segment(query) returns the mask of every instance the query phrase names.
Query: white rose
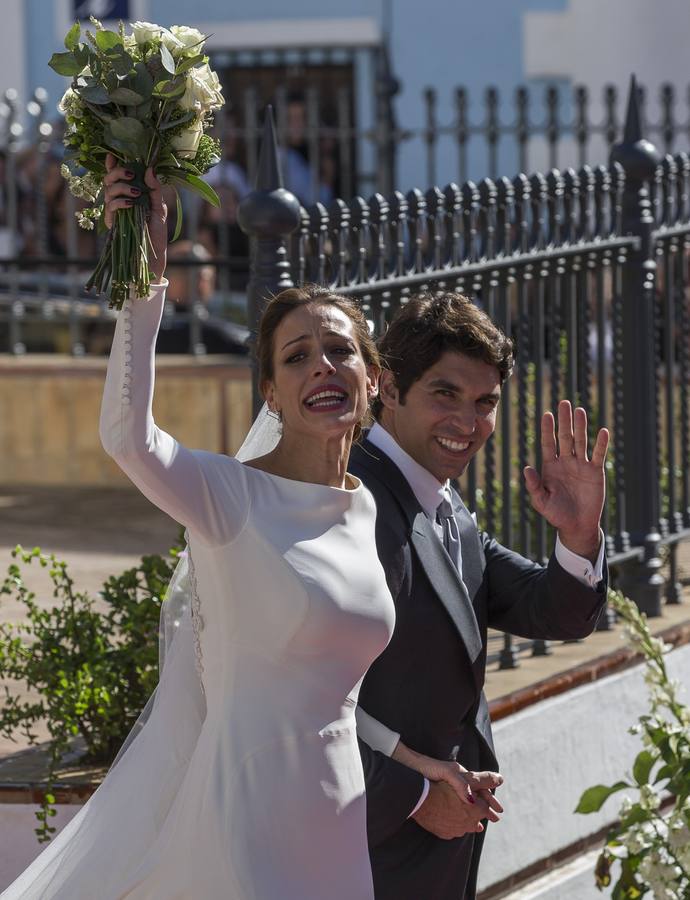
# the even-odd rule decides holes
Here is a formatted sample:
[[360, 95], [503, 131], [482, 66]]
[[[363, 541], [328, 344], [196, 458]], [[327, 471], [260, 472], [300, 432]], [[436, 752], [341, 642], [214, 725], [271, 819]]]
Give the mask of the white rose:
[[[202, 51], [204, 42], [206, 38], [199, 30], [187, 26], [173, 25], [170, 29], [171, 36], [177, 41], [178, 55], [185, 56], [191, 56], [199, 54]], [[173, 50], [170, 46], [168, 49]]]
[[172, 138], [171, 146], [176, 155], [184, 159], [191, 159], [196, 155], [200, 139], [203, 133], [203, 123], [199, 117], [193, 123], [191, 127]]
[[132, 24], [132, 32], [137, 44], [140, 45], [151, 42], [161, 36], [161, 27], [152, 23], [138, 21]]
[[186, 74], [186, 86], [184, 95], [180, 98], [179, 105], [184, 109], [198, 109], [205, 111], [220, 108], [224, 103], [220, 82], [216, 73], [206, 63], [201, 66], [190, 69]]

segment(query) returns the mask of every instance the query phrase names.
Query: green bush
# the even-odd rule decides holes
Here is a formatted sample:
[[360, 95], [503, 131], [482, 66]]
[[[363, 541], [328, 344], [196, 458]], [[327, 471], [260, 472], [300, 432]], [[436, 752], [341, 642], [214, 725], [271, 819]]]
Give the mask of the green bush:
[[[103, 602], [98, 604], [87, 593], [76, 590], [65, 563], [41, 552], [39, 548], [28, 551], [19, 546], [13, 552], [14, 562], [0, 588], [0, 595], [11, 596], [25, 608], [24, 621], [18, 624], [0, 624], [0, 678], [7, 682], [4, 707], [0, 711], [0, 734], [14, 741], [21, 733], [32, 746], [38, 743], [35, 725], [45, 721], [49, 734], [45, 797], [37, 816], [39, 841], [48, 841], [55, 830], [48, 821], [55, 814], [53, 789], [60, 761], [78, 738], [85, 748], [84, 762], [110, 764], [156, 685], [158, 678], [158, 631], [160, 607], [179, 552], [175, 547], [167, 558], [158, 555], [144, 556], [137, 566], [107, 580], [100, 593]], [[39, 605], [23, 579], [21, 566], [36, 563], [47, 569], [53, 586], [53, 603], [49, 609]], [[22, 699], [8, 686], [13, 682], [28, 689], [30, 699]]]

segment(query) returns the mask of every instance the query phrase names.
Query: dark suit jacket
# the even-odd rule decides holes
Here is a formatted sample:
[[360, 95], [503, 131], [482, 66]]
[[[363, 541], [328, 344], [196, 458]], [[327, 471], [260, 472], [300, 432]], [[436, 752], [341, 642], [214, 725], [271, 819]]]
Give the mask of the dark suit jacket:
[[[605, 581], [594, 591], [570, 575], [552, 557], [546, 568], [530, 561], [481, 533], [458, 495], [454, 493], [454, 507], [460, 533], [463, 576], [462, 580], [402, 473], [383, 452], [365, 440], [351, 455], [350, 469], [372, 492], [377, 504], [376, 545], [396, 607], [396, 626], [390, 644], [369, 669], [360, 692], [360, 706], [400, 735], [406, 746], [438, 759], [456, 759], [470, 770], [497, 770], [487, 704], [483, 693], [488, 626], [523, 637], [562, 640], [585, 637], [593, 630], [606, 597]], [[421, 796], [423, 777], [360, 743], [366, 779], [370, 852], [377, 900], [460, 900], [474, 897], [481, 836], [470, 835], [451, 841], [441, 841], [407, 818]]]

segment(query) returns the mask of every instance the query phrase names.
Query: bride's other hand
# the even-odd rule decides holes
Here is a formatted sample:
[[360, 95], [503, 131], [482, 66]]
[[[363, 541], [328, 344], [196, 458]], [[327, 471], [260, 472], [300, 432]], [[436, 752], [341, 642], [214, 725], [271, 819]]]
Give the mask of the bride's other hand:
[[474, 805], [477, 801], [477, 797], [484, 801], [488, 809], [487, 817], [494, 822], [499, 821], [499, 814], [503, 812], [503, 808], [492, 792], [504, 782], [502, 776], [494, 772], [471, 772], [457, 762], [438, 760], [412, 750], [400, 740], [393, 754], [392, 758], [417, 771], [433, 782], [445, 782], [452, 788], [463, 803]]
[[[165, 270], [168, 237], [167, 230], [167, 207], [163, 199], [162, 186], [150, 166], [146, 171], [144, 180], [149, 190], [150, 211], [148, 218], [148, 229], [150, 241], [149, 266], [155, 281], [161, 281]], [[120, 165], [114, 155], [107, 153], [106, 160], [107, 173], [104, 179], [104, 216], [106, 227], [112, 228], [116, 210], [132, 207], [141, 193], [140, 189], [130, 183], [135, 173], [125, 165]]]

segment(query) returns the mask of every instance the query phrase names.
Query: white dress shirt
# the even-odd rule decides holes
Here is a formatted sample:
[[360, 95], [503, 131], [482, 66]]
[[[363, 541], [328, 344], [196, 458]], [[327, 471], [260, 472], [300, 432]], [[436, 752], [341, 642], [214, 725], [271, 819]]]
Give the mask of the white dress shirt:
[[[368, 434], [368, 440], [376, 447], [385, 453], [400, 470], [407, 481], [424, 512], [434, 525], [441, 539], [442, 533], [436, 522], [436, 512], [439, 505], [444, 498], [450, 499], [450, 487], [449, 480], [443, 483], [438, 481], [435, 476], [413, 459], [379, 423], [375, 421]], [[581, 582], [592, 588], [596, 587], [603, 577], [604, 546], [603, 533], [600, 529], [600, 546], [597, 561], [593, 566], [591, 561], [576, 554], [563, 545], [558, 534], [556, 539], [555, 556], [562, 568]], [[429, 783], [426, 777], [424, 787], [421, 797], [409, 817], [414, 815], [426, 798], [429, 790]], [[457, 560], [458, 570], [462, 578], [462, 559]]]

